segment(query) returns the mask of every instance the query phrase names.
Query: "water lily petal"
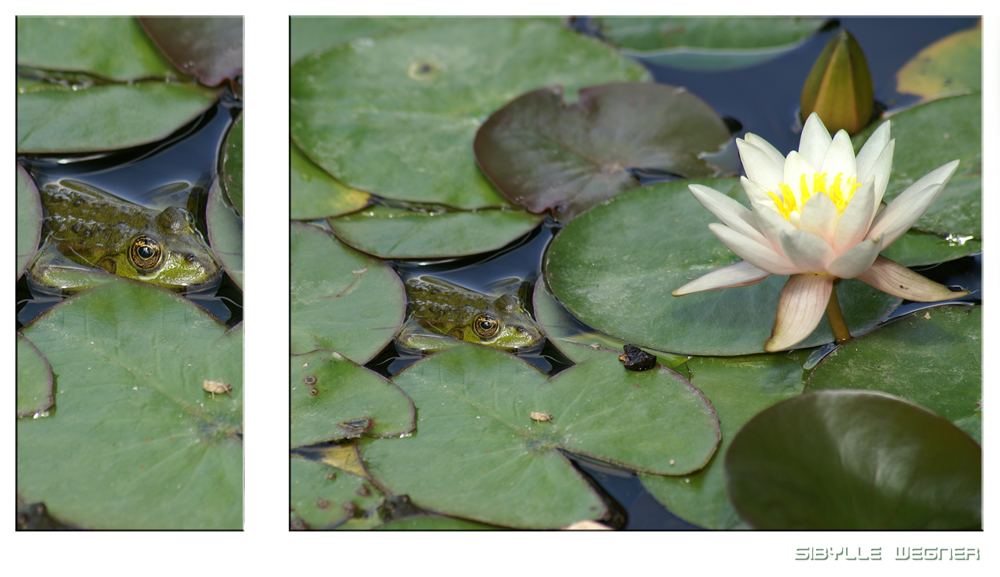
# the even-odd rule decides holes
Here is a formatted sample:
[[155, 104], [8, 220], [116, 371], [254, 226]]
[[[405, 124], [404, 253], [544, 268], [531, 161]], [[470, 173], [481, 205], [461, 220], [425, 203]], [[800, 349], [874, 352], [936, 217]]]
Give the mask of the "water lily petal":
[[758, 147], [741, 139], [737, 139], [736, 142], [743, 166], [748, 178], [756, 182], [767, 190], [775, 191], [780, 189], [778, 185], [782, 182], [783, 170], [767, 153]]
[[771, 205], [772, 210], [776, 210], [774, 207], [773, 200], [767, 195], [767, 191], [754, 181], [752, 181], [744, 176], [740, 176], [740, 182], [752, 204], [762, 203]]
[[878, 157], [868, 176], [863, 179], [859, 178], [862, 183], [869, 179], [874, 179], [875, 206], [881, 202], [888, 183], [893, 157], [895, 140], [891, 140]]
[[789, 349], [809, 336], [816, 328], [823, 316], [833, 288], [835, 277], [827, 275], [800, 274], [791, 276], [784, 286], [780, 295], [772, 337], [765, 342], [764, 349], [768, 352], [776, 352]]
[[946, 286], [932, 281], [891, 260], [879, 256], [871, 266], [855, 278], [879, 290], [898, 297], [917, 302], [935, 302], [944, 300], [961, 298], [969, 294], [969, 291], [963, 291], [953, 292]]
[[677, 296], [703, 291], [746, 286], [761, 282], [771, 274], [756, 267], [746, 261], [741, 261], [703, 275], [675, 290], [670, 294]]
[[774, 274], [785, 275], [802, 272], [794, 266], [782, 255], [767, 246], [758, 243], [721, 224], [711, 223], [709, 227], [712, 233], [728, 248], [739, 257], [756, 267]]
[[819, 172], [827, 173], [831, 181], [838, 173], [842, 173], [845, 180], [850, 176], [857, 176], [857, 167], [852, 143], [849, 136], [846, 131], [840, 130], [833, 138], [833, 140], [824, 158]]
[[752, 133], [747, 133], [744, 137], [745, 141], [756, 146], [766, 153], [775, 163], [779, 168], [783, 168], [785, 160], [784, 155], [768, 142], [762, 138]]
[[873, 221], [866, 238], [870, 239], [883, 234], [886, 235], [882, 246], [887, 247], [909, 229], [931, 205], [946, 185], [957, 168], [959, 161], [955, 160], [927, 174], [905, 190], [878, 214]]
[[863, 240], [870, 226], [874, 213], [874, 181], [868, 181], [856, 190], [851, 200], [840, 217], [832, 243], [835, 253], [842, 254]]
[[752, 212], [737, 201], [709, 187], [701, 185], [689, 185], [690, 190], [697, 200], [725, 224], [734, 230], [762, 244], [768, 244], [768, 242], [756, 227], [756, 221]]
[[859, 180], [864, 182], [871, 173], [876, 161], [890, 141], [890, 121], [886, 121], [879, 126], [869, 137], [858, 153], [856, 158], [857, 172]]
[[883, 238], [878, 237], [871, 240], [865, 240], [843, 253], [827, 266], [827, 272], [839, 278], [849, 279], [857, 277], [872, 265], [882, 248]]
[[768, 240], [772, 248], [778, 253], [783, 254], [780, 237], [782, 232], [796, 230], [794, 226], [780, 215], [773, 207], [773, 202], [769, 205], [754, 205], [753, 210], [759, 229]]
[[786, 258], [797, 268], [797, 272], [803, 273], [808, 272], [819, 273], [826, 272], [826, 266], [836, 258], [836, 254], [827, 242], [812, 233], [802, 230], [783, 231], [780, 235], [782, 250]]
[[[807, 159], [796, 151], [791, 151], [786, 159], [783, 176], [783, 182], [789, 185], [795, 196], [796, 201], [801, 209], [801, 192], [800, 179], [804, 175], [808, 184], [812, 184], [814, 175], [817, 171], [815, 167], [809, 163]], [[775, 189], [774, 192], [781, 193]]]
[[803, 127], [798, 150], [806, 159], [812, 165], [818, 167], [822, 165], [823, 160], [832, 141], [829, 132], [818, 115], [814, 111], [807, 119]]
[[821, 193], [813, 196], [806, 202], [802, 208], [799, 220], [798, 227], [802, 230], [810, 232], [821, 238], [829, 245], [834, 245], [834, 235], [837, 230], [840, 217], [837, 207], [827, 195]]

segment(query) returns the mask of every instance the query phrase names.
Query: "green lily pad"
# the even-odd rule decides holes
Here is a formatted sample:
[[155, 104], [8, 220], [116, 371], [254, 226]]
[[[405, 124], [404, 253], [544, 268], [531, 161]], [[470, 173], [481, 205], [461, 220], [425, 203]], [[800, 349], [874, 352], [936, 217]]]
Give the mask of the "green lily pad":
[[18, 333], [17, 338], [17, 417], [42, 416], [53, 404], [53, 378], [51, 368], [46, 358], [31, 342]]
[[242, 113], [232, 127], [226, 141], [220, 173], [226, 194], [240, 216], [244, 216], [243, 196], [243, 116]]
[[[553, 240], [546, 257], [545, 272], [550, 289], [574, 316], [596, 329], [637, 345], [684, 354], [733, 356], [763, 352], [763, 345], [772, 332], [779, 293], [788, 277], [772, 275], [757, 285], [696, 293], [679, 297], [671, 296], [671, 291], [702, 275], [740, 260], [711, 234], [708, 224], [717, 220], [689, 192], [688, 183], [700, 183], [736, 197], [736, 179], [705, 179], [657, 184], [630, 191], [596, 207], [566, 225]], [[839, 300], [852, 335], [867, 333], [902, 302], [859, 281], [846, 280], [837, 285]], [[815, 331], [795, 348], [807, 348], [834, 341], [828, 323], [823, 319]]]
[[17, 235], [16, 243], [17, 257], [17, 273], [16, 278], [20, 278], [33, 258], [39, 245], [41, 233], [43, 213], [40, 197], [33, 181], [24, 168], [18, 164], [16, 169], [17, 175], [16, 195]]
[[291, 274], [290, 299], [291, 331], [291, 353], [298, 354], [320, 349], [337, 350], [346, 357], [360, 364], [369, 361], [391, 341], [403, 323], [406, 304], [406, 297], [402, 282], [389, 266], [377, 259], [358, 252], [344, 245], [322, 228], [292, 222], [291, 227], [290, 254]]
[[[632, 344], [594, 330], [571, 315], [566, 309], [550, 292], [544, 282], [536, 282], [532, 298], [532, 303], [535, 320], [551, 342], [572, 361], [579, 363], [592, 357], [595, 351], [602, 349], [622, 351], [625, 344]], [[686, 363], [689, 357], [662, 351], [646, 350], [649, 354], [654, 354], [661, 365], [671, 369]]]
[[475, 211], [424, 211], [375, 206], [371, 209], [328, 220], [330, 226], [342, 241], [364, 252], [384, 258], [428, 258], [471, 255], [499, 249], [528, 233], [540, 224], [544, 217], [521, 211], [486, 209]]
[[356, 211], [368, 205], [371, 197], [369, 193], [348, 188], [333, 178], [307, 158], [295, 144], [291, 142], [290, 151], [291, 180], [290, 185], [290, 219], [307, 221], [336, 216]]
[[400, 31], [413, 28], [445, 24], [449, 23], [452, 19], [433, 17], [390, 17], [290, 16], [290, 56], [293, 63], [309, 52], [318, 49], [348, 42], [357, 39], [377, 36], [387, 32]]
[[166, 78], [177, 79], [180, 75], [145, 32], [135, 17], [17, 17], [17, 65], [45, 70], [81, 72], [112, 80], [125, 81], [143, 78]]
[[[982, 239], [982, 187], [981, 182], [982, 162], [981, 139], [982, 97], [979, 93], [944, 98], [904, 110], [892, 116], [891, 135], [896, 141], [893, 157], [892, 174], [883, 199], [888, 202], [927, 173], [953, 160], [961, 160], [957, 170], [945, 189], [926, 213], [914, 224], [914, 228], [943, 236], [958, 235]], [[877, 125], [873, 126], [852, 138], [856, 148], [860, 148]]]
[[692, 70], [715, 71], [731, 70], [761, 64], [793, 50], [823, 27], [828, 21], [820, 18], [753, 17], [596, 17], [595, 21], [602, 35], [628, 55], [671, 67]]
[[911, 267], [940, 263], [968, 256], [982, 252], [982, 240], [969, 236], [953, 235], [943, 236], [914, 229], [910, 229], [898, 239], [887, 249], [882, 251], [881, 255], [904, 266]]
[[17, 151], [35, 153], [58, 152], [88, 152], [126, 148], [161, 140], [201, 114], [216, 102], [219, 91], [192, 84], [149, 82], [126, 85], [96, 85], [73, 90], [60, 84], [38, 83], [20, 87], [17, 97]]
[[763, 411], [746, 424], [730, 445], [725, 465], [729, 494], [738, 513], [756, 528], [787, 530], [919, 530], [980, 529], [982, 509], [982, 451], [979, 445], [949, 421], [913, 403], [886, 394], [867, 391], [835, 390], [803, 394]]
[[[808, 391], [827, 389], [862, 389], [880, 391], [904, 398], [924, 406], [954, 423], [981, 416], [980, 402], [983, 395], [982, 354], [982, 307], [944, 306], [919, 311], [896, 320], [874, 332], [846, 343], [821, 362], [809, 377]], [[974, 431], [969, 431], [978, 442], [983, 441]]]
[[567, 221], [613, 196], [639, 186], [639, 180], [629, 172], [630, 168], [655, 169], [690, 178], [714, 176], [720, 171], [700, 158], [701, 154], [718, 152], [730, 138], [730, 132], [720, 117], [702, 100], [684, 89], [662, 84], [618, 83], [586, 88], [579, 91], [579, 100], [573, 104], [563, 104], [561, 87], [544, 88], [522, 95], [491, 115], [475, 135], [474, 148], [477, 161], [485, 174], [510, 201], [537, 213], [552, 208], [558, 219]]
[[345, 439], [365, 434], [374, 437], [398, 436], [411, 432], [414, 427], [414, 407], [409, 398], [395, 385], [381, 376], [360, 366], [332, 351], [317, 350], [305, 355], [292, 355], [290, 385], [291, 413], [291, 447], [302, 446], [325, 441]]
[[156, 44], [177, 68], [186, 74], [193, 75], [206, 85], [217, 86], [226, 79], [234, 79], [243, 74], [243, 20], [242, 16], [176, 17], [157, 16], [138, 18], [142, 25]]
[[500, 530], [504, 528], [450, 517], [435, 515], [427, 515], [425, 516], [413, 517], [387, 523], [374, 528], [374, 530], [403, 530], [426, 531], [438, 530], [453, 531], [488, 530]]
[[430, 356], [404, 369], [392, 379], [410, 396], [419, 411], [416, 433], [403, 439], [362, 440], [358, 443], [369, 474], [385, 489], [395, 494], [407, 494], [420, 507], [480, 522], [520, 528], [558, 528], [579, 520], [601, 518], [606, 512], [602, 502], [558, 449], [565, 449], [635, 469], [681, 475], [701, 468], [713, 454], [719, 438], [718, 422], [706, 399], [688, 382], [665, 369], [634, 373], [625, 371], [613, 352], [569, 368], [550, 379], [531, 365], [499, 350], [472, 345], [459, 345]]
[[302, 528], [325, 529], [339, 525], [351, 519], [355, 514], [376, 508], [385, 496], [366, 479], [318, 462], [292, 457], [290, 467], [290, 507], [293, 520], [297, 518], [307, 525]]
[[400, 200], [441, 204], [465, 209], [509, 205], [472, 162], [470, 147], [476, 130], [486, 116], [518, 94], [547, 85], [562, 85], [574, 96], [578, 87], [605, 82], [639, 80], [649, 77], [644, 70], [601, 43], [551, 23], [532, 20], [493, 18], [455, 21], [357, 41], [314, 52], [297, 61], [291, 68], [291, 131], [293, 139], [314, 162], [349, 187]]
[[703, 470], [681, 478], [640, 473], [639, 478], [650, 493], [673, 513], [685, 520], [710, 529], [732, 529], [745, 527], [732, 505], [726, 492], [724, 469], [724, 458], [733, 438], [746, 422], [762, 410], [786, 399], [799, 395], [803, 391], [804, 377], [801, 365], [784, 355], [758, 355], [747, 357], [723, 358], [693, 358], [688, 363], [692, 383], [706, 395], [718, 415], [722, 432], [722, 440], [715, 456]]
[[922, 50], [902, 67], [896, 74], [896, 91], [900, 93], [911, 94], [927, 98], [970, 91], [982, 91], [982, 30], [981, 25], [954, 33], [934, 43]]
[[[183, 297], [148, 284], [119, 279], [64, 300], [23, 329], [24, 336], [32, 341], [51, 363], [57, 391], [56, 410], [46, 419], [22, 419], [17, 422], [18, 492], [29, 502], [43, 501], [53, 516], [75, 525], [98, 529], [238, 529], [242, 528], [243, 476], [242, 471], [243, 337], [242, 324], [228, 332], [225, 325]], [[207, 380], [230, 384], [232, 393], [212, 396], [203, 389]]]
[[209, 191], [206, 209], [206, 218], [209, 241], [214, 254], [233, 281], [242, 289], [244, 280], [243, 271], [243, 218], [237, 214], [236, 209], [226, 201], [218, 180], [215, 180]]

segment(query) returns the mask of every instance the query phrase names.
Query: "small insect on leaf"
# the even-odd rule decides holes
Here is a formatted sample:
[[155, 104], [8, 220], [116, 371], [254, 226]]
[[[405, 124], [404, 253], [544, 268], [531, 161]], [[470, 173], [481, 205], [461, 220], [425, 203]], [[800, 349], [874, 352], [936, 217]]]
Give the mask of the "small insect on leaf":
[[203, 390], [210, 393], [215, 401], [215, 394], [227, 394], [232, 398], [231, 392], [232, 388], [232, 385], [219, 381], [205, 380], [203, 382]]
[[552, 421], [552, 415], [548, 413], [540, 412], [531, 412], [530, 415], [531, 419], [539, 422]]

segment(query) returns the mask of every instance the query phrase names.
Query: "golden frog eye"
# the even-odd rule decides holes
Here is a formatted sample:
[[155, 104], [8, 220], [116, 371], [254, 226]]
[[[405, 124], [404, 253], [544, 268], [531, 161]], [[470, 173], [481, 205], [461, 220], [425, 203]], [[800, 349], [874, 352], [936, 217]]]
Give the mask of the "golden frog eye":
[[481, 339], [488, 339], [493, 337], [498, 333], [500, 326], [499, 321], [491, 315], [487, 314], [480, 314], [475, 320], [473, 326], [474, 331]]
[[142, 235], [135, 238], [132, 243], [129, 250], [129, 257], [131, 262], [139, 271], [146, 272], [156, 269], [161, 264], [163, 257], [163, 253], [160, 243], [155, 239], [148, 236]]

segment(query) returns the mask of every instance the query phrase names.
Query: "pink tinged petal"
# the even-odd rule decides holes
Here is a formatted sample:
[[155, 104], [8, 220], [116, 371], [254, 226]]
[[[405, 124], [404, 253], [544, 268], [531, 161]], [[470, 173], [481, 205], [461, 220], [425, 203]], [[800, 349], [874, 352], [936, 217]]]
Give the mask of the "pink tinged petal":
[[[814, 175], [817, 171], [815, 167], [807, 161], [805, 157], [800, 154], [796, 151], [791, 151], [786, 160], [783, 177], [783, 182], [787, 184], [795, 194], [796, 201], [801, 209], [801, 186], [800, 184], [801, 176], [805, 175], [807, 186], [813, 183]], [[774, 192], [780, 195], [780, 191], [775, 190]]]
[[882, 151], [868, 175], [864, 178], [859, 177], [860, 182], [864, 182], [870, 178], [874, 179], [875, 204], [877, 205], [882, 199], [890, 176], [894, 150], [894, 139], [888, 143], [888, 144]]
[[857, 189], [841, 216], [833, 238], [833, 246], [835, 253], [842, 254], [863, 240], [869, 228], [874, 212], [874, 183], [869, 181]]
[[803, 274], [791, 276], [783, 287], [779, 300], [772, 336], [764, 344], [765, 351], [772, 352], [787, 350], [804, 340], [815, 330], [823, 316], [833, 290], [835, 276]]
[[829, 178], [828, 182], [832, 181], [838, 173], [842, 173], [845, 181], [850, 176], [857, 176], [857, 167], [852, 143], [849, 136], [846, 131], [840, 130], [833, 138], [833, 140], [822, 163], [820, 171], [827, 174]]
[[756, 146], [738, 138], [736, 142], [744, 169], [749, 179], [758, 183], [767, 190], [778, 190], [783, 174], [782, 167], [775, 163], [773, 159], [765, 152]]
[[677, 296], [703, 291], [746, 286], [759, 283], [772, 274], [762, 270], [745, 261], [736, 263], [706, 274], [690, 282], [675, 290], [670, 294]]
[[801, 230], [781, 232], [780, 238], [783, 252], [785, 256], [800, 273], [812, 272], [817, 273], [824, 273], [828, 264], [836, 258], [836, 254], [827, 242], [812, 233]]
[[796, 230], [794, 226], [777, 212], [773, 207], [773, 201], [771, 204], [762, 206], [754, 205], [753, 210], [759, 228], [764, 235], [768, 240], [771, 247], [780, 254], [783, 254], [780, 237], [782, 232]]
[[960, 162], [956, 160], [936, 169], [913, 184], [900, 194], [875, 217], [866, 238], [873, 238], [880, 235], [886, 235], [882, 246], [887, 247], [909, 229], [931, 205], [946, 185]]
[[814, 111], [807, 119], [803, 127], [799, 145], [798, 152], [803, 155], [810, 164], [817, 167], [821, 166], [824, 158], [831, 143], [832, 139], [828, 131], [817, 114]]
[[767, 244], [767, 240], [756, 227], [756, 221], [751, 211], [737, 201], [711, 188], [700, 185], [688, 185], [695, 198], [726, 225], [741, 234], [762, 244]]
[[708, 225], [711, 231], [724, 245], [741, 258], [759, 269], [775, 274], [782, 275], [794, 274], [801, 271], [792, 265], [785, 257], [766, 246], [758, 243], [744, 236], [721, 224], [713, 223]]
[[774, 207], [773, 200], [767, 195], [767, 191], [763, 189], [760, 185], [741, 175], [740, 180], [741, 184], [752, 204], [763, 203]]
[[877, 128], [871, 135], [858, 153], [856, 159], [859, 180], [864, 181], [871, 173], [876, 161], [890, 141], [889, 135], [890, 131], [890, 121], [886, 121]]
[[917, 302], [934, 302], [963, 297], [969, 294], [969, 291], [963, 291], [953, 292], [946, 286], [932, 281], [893, 261], [880, 256], [875, 261], [873, 265], [855, 278], [879, 290], [898, 297]]
[[882, 236], [875, 239], [863, 241], [842, 254], [827, 266], [828, 273], [839, 278], [849, 279], [854, 278], [861, 274], [872, 265], [882, 248]]
[[826, 194], [821, 193], [813, 196], [806, 202], [802, 208], [798, 224], [799, 229], [810, 232], [821, 238], [829, 245], [833, 245], [840, 215], [836, 206]]
[[761, 137], [751, 133], [747, 133], [744, 137], [745, 141], [757, 147], [766, 153], [775, 163], [779, 168], [783, 168], [785, 157], [772, 145]]

